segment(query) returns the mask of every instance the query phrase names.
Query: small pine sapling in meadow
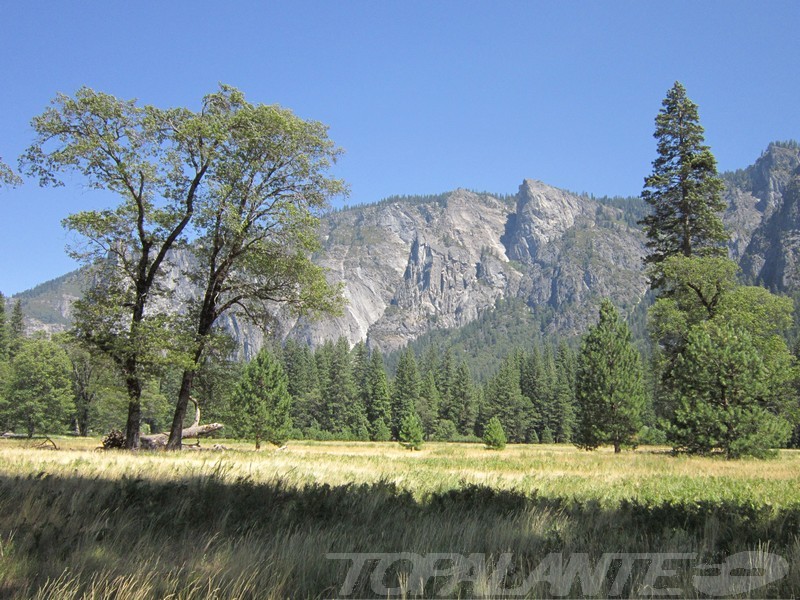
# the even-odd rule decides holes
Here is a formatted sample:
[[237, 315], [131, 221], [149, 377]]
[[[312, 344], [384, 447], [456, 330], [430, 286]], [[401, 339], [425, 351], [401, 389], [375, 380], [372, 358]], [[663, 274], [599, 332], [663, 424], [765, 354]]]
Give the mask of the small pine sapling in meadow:
[[483, 438], [484, 442], [488, 450], [501, 450], [505, 448], [507, 440], [500, 420], [496, 416], [491, 418], [486, 427]]
[[288, 392], [287, 378], [280, 362], [266, 349], [262, 349], [259, 353], [246, 367], [233, 399], [235, 419], [240, 436], [254, 440], [256, 449], [260, 449], [260, 441], [266, 441], [278, 446], [285, 444], [292, 429], [292, 423], [290, 414], [291, 404], [291, 397]]
[[422, 423], [416, 412], [411, 412], [402, 419], [399, 434], [399, 440], [402, 446], [411, 450], [419, 450], [422, 448], [424, 435]]

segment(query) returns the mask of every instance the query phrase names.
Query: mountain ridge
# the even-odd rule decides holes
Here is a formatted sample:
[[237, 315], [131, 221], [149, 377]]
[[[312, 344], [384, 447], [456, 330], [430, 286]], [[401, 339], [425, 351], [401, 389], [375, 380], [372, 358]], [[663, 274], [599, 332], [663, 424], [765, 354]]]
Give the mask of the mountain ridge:
[[[314, 259], [328, 270], [331, 281], [342, 281], [348, 304], [342, 316], [312, 323], [279, 315], [273, 333], [282, 338], [289, 336], [315, 345], [344, 335], [352, 345], [361, 340], [383, 351], [395, 350], [433, 329], [450, 329], [468, 324], [500, 300], [519, 299], [542, 315], [544, 333], [579, 334], [594, 318], [600, 298], [609, 297], [624, 311], [631, 312], [642, 299], [648, 287], [641, 260], [645, 252], [643, 232], [635, 223], [644, 209], [640, 200], [599, 198], [568, 192], [534, 179], [524, 179], [514, 197], [459, 189], [447, 193], [420, 197], [396, 197], [329, 213], [321, 222], [322, 250]], [[772, 143], [751, 166], [723, 175], [727, 208], [723, 218], [731, 232], [730, 255], [741, 264], [744, 278], [787, 293], [800, 288], [800, 208], [800, 149], [796, 143]], [[56, 330], [68, 326], [71, 302], [76, 298], [74, 272], [15, 296], [22, 300], [30, 329]], [[263, 336], [250, 324], [231, 316], [225, 323], [239, 340], [247, 357], [263, 344]], [[173, 286], [185, 285], [174, 273], [168, 278]]]

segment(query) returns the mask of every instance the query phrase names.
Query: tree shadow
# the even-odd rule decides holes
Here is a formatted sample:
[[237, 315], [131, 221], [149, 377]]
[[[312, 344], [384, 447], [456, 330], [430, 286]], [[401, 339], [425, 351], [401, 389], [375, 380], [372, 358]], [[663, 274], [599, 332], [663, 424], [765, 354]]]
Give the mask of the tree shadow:
[[[260, 484], [244, 478], [230, 480], [222, 468], [209, 475], [166, 481], [124, 477], [119, 479], [53, 476], [43, 472], [25, 477], [0, 477], [0, 555], [7, 561], [0, 578], [0, 597], [26, 597], [63, 574], [74, 576], [76, 589], [88, 591], [93, 578], [151, 577], [154, 598], [206, 580], [238, 597], [266, 597], [265, 585], [275, 594], [308, 597], [334, 596], [347, 575], [348, 565], [325, 558], [328, 553], [450, 553], [485, 556], [490, 563], [506, 552], [514, 556], [510, 573], [529, 573], [549, 553], [586, 553], [593, 558], [609, 553], [691, 551], [711, 560], [766, 544], [775, 552], [789, 554], [800, 527], [800, 509], [762, 506], [726, 501], [643, 503], [627, 500], [612, 508], [565, 498], [547, 498], [472, 484], [419, 497], [389, 481], [335, 486], [313, 483], [300, 486], [276, 480]], [[360, 579], [352, 597], [370, 596], [370, 578]], [[402, 580], [404, 566], [398, 562], [393, 578]], [[436, 596], [434, 581], [423, 593]], [[235, 586], [253, 580], [245, 592]]]

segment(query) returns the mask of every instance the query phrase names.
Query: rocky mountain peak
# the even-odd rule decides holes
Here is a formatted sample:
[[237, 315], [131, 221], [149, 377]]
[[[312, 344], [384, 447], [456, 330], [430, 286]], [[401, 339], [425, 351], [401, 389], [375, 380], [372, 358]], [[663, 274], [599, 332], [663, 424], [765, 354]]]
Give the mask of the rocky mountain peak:
[[520, 186], [517, 198], [515, 215], [506, 234], [508, 253], [510, 259], [526, 263], [535, 262], [539, 256], [541, 248], [557, 238], [574, 226], [581, 217], [592, 213], [588, 200], [536, 180], [526, 179]]

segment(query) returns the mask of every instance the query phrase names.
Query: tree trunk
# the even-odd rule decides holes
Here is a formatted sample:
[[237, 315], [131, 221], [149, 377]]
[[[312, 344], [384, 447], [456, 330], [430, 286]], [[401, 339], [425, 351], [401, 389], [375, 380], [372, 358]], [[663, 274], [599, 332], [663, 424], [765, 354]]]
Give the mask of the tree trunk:
[[[203, 435], [207, 435], [216, 431], [223, 429], [225, 425], [218, 423], [210, 423], [212, 424], [198, 425], [182, 429], [182, 439], [193, 438], [197, 438], [199, 444], [199, 437]], [[166, 449], [169, 438], [167, 433], [161, 433], [159, 434], [140, 436], [140, 447], [143, 449]]]
[[621, 447], [619, 442], [615, 442], [614, 445], [614, 450], [615, 454], [617, 454], [621, 452]]
[[223, 429], [224, 425], [217, 423], [213, 423], [204, 425], [200, 425], [200, 408], [197, 400], [188, 395], [188, 400], [194, 404], [195, 408], [195, 419], [193, 425], [187, 428], [183, 428], [181, 423], [181, 437], [176, 446], [172, 446], [172, 439], [174, 430], [169, 434], [163, 433], [145, 436], [141, 436], [141, 447], [148, 449], [157, 449], [180, 450], [182, 446], [182, 440], [188, 438], [194, 438], [198, 439], [198, 446], [200, 436], [209, 434]]
[[[188, 369], [183, 372], [181, 385], [168, 441], [166, 445], [166, 449], [171, 450], [180, 450], [183, 437], [188, 437], [183, 434], [183, 422], [185, 418], [187, 406], [189, 401], [194, 401], [191, 397], [191, 391], [196, 370]], [[197, 404], [195, 401], [195, 405], [198, 411]]]
[[135, 362], [128, 361], [126, 379], [126, 386], [128, 394], [129, 403], [128, 408], [128, 416], [126, 426], [126, 449], [137, 449], [140, 444], [140, 434], [139, 432], [141, 420], [141, 383], [136, 375]]

